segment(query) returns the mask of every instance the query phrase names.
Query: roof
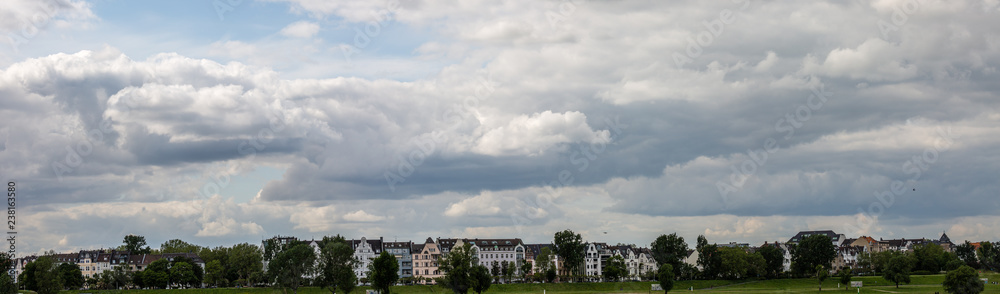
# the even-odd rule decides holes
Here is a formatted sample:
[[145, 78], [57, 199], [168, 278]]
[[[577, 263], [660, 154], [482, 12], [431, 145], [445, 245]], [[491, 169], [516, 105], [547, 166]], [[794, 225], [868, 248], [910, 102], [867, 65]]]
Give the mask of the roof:
[[523, 243], [520, 238], [504, 239], [462, 239], [463, 242], [470, 243], [475, 247], [482, 248], [494, 248], [500, 250], [513, 250], [517, 246], [521, 244], [523, 248]]
[[809, 236], [814, 235], [825, 235], [831, 239], [834, 242], [840, 243], [840, 235], [831, 230], [821, 230], [817, 231], [800, 231], [787, 242], [790, 243], [798, 243], [803, 239]]
[[946, 232], [943, 232], [941, 236], [937, 241], [941, 243], [945, 243], [954, 244], [947, 235]]
[[541, 254], [541, 249], [544, 248], [554, 246], [551, 244], [525, 244], [524, 246], [526, 250], [526, 253], [530, 254], [532, 256], [537, 256]]
[[406, 241], [404, 242], [384, 242], [383, 245], [385, 249], [403, 249], [412, 250], [412, 245], [413, 245], [412, 241]]
[[57, 262], [64, 263], [77, 263], [78, 261], [78, 256], [80, 255], [71, 253], [69, 254], [56, 254], [51, 257]]
[[449, 251], [456, 243], [456, 242], [460, 240], [456, 238], [438, 238], [437, 241], [439, 248], [442, 253], [445, 253]]
[[362, 241], [368, 243], [375, 253], [379, 253], [379, 251], [383, 249], [383, 241], [381, 237], [377, 239], [368, 239], [363, 237], [359, 240], [350, 240], [347, 242], [351, 244], [352, 249], [357, 249], [360, 245]]

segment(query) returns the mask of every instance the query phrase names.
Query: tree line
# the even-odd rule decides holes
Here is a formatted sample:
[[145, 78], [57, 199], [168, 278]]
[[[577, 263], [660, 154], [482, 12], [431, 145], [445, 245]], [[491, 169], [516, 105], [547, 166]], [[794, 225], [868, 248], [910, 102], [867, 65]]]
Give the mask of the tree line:
[[[0, 294], [16, 292], [17, 287], [45, 294], [87, 286], [91, 289], [174, 288], [196, 287], [275, 286], [295, 291], [302, 286], [320, 286], [332, 292], [350, 293], [360, 282], [388, 294], [391, 286], [400, 282], [411, 283], [415, 278], [400, 279], [397, 259], [385, 250], [368, 265], [368, 278], [358, 279], [355, 270], [360, 264], [347, 240], [343, 236], [325, 237], [319, 242], [319, 255], [304, 240], [280, 244], [273, 239], [265, 241], [263, 248], [247, 243], [212, 248], [202, 247], [176, 239], [165, 242], [157, 249], [150, 249], [142, 236], [128, 235], [118, 249], [146, 254], [194, 253], [205, 262], [204, 270], [191, 259], [183, 256], [154, 261], [141, 271], [130, 271], [124, 264], [86, 278], [77, 264], [59, 263], [50, 255], [40, 257], [25, 266], [15, 285], [8, 275], [0, 276]], [[685, 262], [690, 249], [683, 238], [674, 233], [661, 235], [650, 244], [650, 251], [659, 268], [642, 274], [645, 280], [659, 280], [665, 291], [669, 291], [674, 280], [705, 279], [769, 279], [789, 277], [816, 277], [821, 284], [833, 269], [829, 267], [837, 255], [831, 239], [824, 235], [813, 235], [788, 246], [791, 259], [790, 271], [784, 271], [784, 249], [770, 243], [755, 249], [710, 245], [705, 235], [698, 236], [694, 250], [699, 254], [694, 266]], [[470, 244], [457, 246], [439, 260], [440, 270], [445, 273], [436, 283], [462, 294], [472, 291], [479, 293], [488, 289], [491, 284], [511, 280], [514, 272], [520, 270], [523, 279], [546, 282], [582, 280], [586, 254], [586, 245], [579, 234], [566, 230], [554, 234], [552, 246], [542, 248], [533, 265], [523, 261], [518, 269], [515, 263], [480, 264], [478, 254]], [[974, 288], [978, 278], [977, 269], [995, 270], [1000, 267], [1000, 246], [986, 241], [977, 248], [967, 241], [950, 252], [933, 243], [915, 245], [912, 252], [895, 251], [867, 252], [859, 255], [856, 266], [840, 269], [835, 273], [843, 284], [849, 284], [851, 276], [859, 274], [879, 275], [897, 285], [909, 283], [909, 275], [947, 272], [946, 289]], [[605, 261], [601, 276], [607, 281], [619, 281], [629, 274], [623, 257], [615, 255]], [[7, 256], [1, 256], [0, 265], [10, 269], [14, 262]], [[555, 259], [562, 261], [563, 270], [557, 270]]]

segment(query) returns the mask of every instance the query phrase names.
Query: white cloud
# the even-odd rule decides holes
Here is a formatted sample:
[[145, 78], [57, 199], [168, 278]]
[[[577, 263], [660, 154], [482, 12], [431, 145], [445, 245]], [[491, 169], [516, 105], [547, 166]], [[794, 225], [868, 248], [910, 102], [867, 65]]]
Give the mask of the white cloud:
[[586, 117], [583, 113], [577, 112], [554, 113], [550, 111], [532, 114], [531, 116], [521, 115], [511, 119], [507, 124], [487, 131], [479, 140], [474, 149], [478, 153], [493, 155], [538, 155], [568, 143], [606, 143], [610, 141], [609, 134], [607, 130], [595, 131], [587, 124]]
[[318, 32], [320, 28], [318, 24], [313, 22], [304, 21], [301, 21], [290, 24], [281, 30], [281, 34], [289, 37], [302, 38], [310, 38], [314, 36]]
[[870, 81], [881, 81], [885, 80], [896, 81], [912, 78], [918, 74], [917, 66], [902, 58], [904, 56], [900, 46], [891, 44], [881, 39], [871, 38], [862, 43], [855, 49], [841, 48], [830, 51], [825, 60], [822, 64], [818, 64], [812, 59], [806, 59], [805, 72], [812, 74], [820, 74], [838, 77], [848, 77], [854, 79], [864, 79]]
[[385, 220], [385, 216], [381, 216], [373, 215], [368, 213], [363, 210], [359, 210], [344, 215], [343, 217], [345, 221], [360, 222], [375, 222]]

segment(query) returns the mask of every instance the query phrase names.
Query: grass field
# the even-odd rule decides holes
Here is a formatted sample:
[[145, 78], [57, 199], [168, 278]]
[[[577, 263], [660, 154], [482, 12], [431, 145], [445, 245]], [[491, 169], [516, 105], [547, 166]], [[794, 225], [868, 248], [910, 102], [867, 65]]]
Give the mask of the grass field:
[[[777, 279], [779, 280], [741, 281], [711, 280], [707, 281], [677, 281], [671, 293], [690, 292], [691, 287], [697, 293], [819, 293], [816, 279]], [[511, 294], [528, 293], [557, 293], [561, 294], [594, 293], [650, 293], [652, 282], [623, 282], [619, 283], [570, 283], [548, 284], [513, 284], [493, 285], [487, 293], [507, 293]], [[880, 277], [854, 277], [854, 281], [861, 281], [865, 284], [860, 293], [945, 293], [941, 284], [944, 279], [944, 275], [911, 276], [911, 283], [901, 285], [897, 288]], [[130, 292], [146, 294], [233, 294], [248, 293], [271, 294], [284, 293], [279, 290], [268, 288], [259, 288], [243, 289], [228, 288], [224, 289], [151, 290], [117, 291], [66, 291], [62, 293], [113, 293]], [[450, 294], [450, 290], [435, 286], [397, 286], [392, 288], [392, 293], [407, 294]], [[846, 290], [842, 285], [838, 288], [837, 278], [831, 277], [823, 283], [823, 293], [858, 293], [857, 289]], [[312, 294], [331, 293], [325, 290], [313, 287], [299, 288], [300, 294]], [[1000, 285], [987, 285], [984, 293], [1000, 293]], [[994, 281], [1000, 281], [1000, 274], [989, 274], [982, 276]], [[369, 287], [359, 287], [353, 293], [364, 293]]]

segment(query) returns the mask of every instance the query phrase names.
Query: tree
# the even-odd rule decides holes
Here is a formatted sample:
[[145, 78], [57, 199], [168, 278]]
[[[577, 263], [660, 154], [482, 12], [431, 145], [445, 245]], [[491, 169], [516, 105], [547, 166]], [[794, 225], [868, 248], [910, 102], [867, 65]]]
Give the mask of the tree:
[[948, 272], [943, 283], [946, 292], [951, 293], [971, 294], [984, 292], [984, 283], [979, 278], [978, 272], [970, 266], [961, 266], [960, 268]]
[[207, 284], [218, 287], [218, 286], [227, 284], [229, 282], [225, 277], [225, 270], [220, 260], [214, 260], [207, 263], [205, 267], [205, 273], [204, 282]]
[[885, 267], [888, 263], [888, 261], [894, 257], [904, 255], [902, 252], [893, 250], [888, 250], [880, 252], [863, 254], [859, 257], [858, 263], [862, 266], [869, 269], [875, 273], [882, 273], [885, 271]]
[[382, 294], [390, 294], [390, 287], [398, 282], [399, 278], [399, 265], [397, 260], [394, 255], [388, 253], [387, 251], [383, 250], [378, 257], [377, 257], [369, 264], [369, 268], [372, 285], [372, 288], [378, 291]]
[[675, 275], [671, 265], [669, 264], [661, 264], [657, 272], [657, 277], [661, 287], [665, 292], [665, 293], [669, 292], [672, 288], [674, 283], [674, 277]]
[[197, 245], [191, 244], [183, 241], [179, 239], [172, 239], [161, 244], [159, 251], [161, 254], [172, 253], [197, 253], [201, 251], [202, 247]]
[[584, 256], [586, 252], [586, 246], [582, 241], [582, 237], [569, 229], [555, 233], [554, 240], [555, 252], [568, 270], [571, 275], [579, 272], [582, 268], [584, 261]]
[[683, 259], [687, 257], [688, 246], [683, 237], [678, 236], [675, 232], [668, 235], [661, 235], [654, 240], [651, 244], [651, 249], [654, 260], [659, 264], [671, 264], [676, 276], [680, 275], [681, 265]]
[[189, 280], [179, 281], [181, 280], [172, 279], [173, 282], [177, 283], [181, 283], [185, 285], [189, 285], [196, 286], [200, 285], [204, 277], [204, 270], [199, 266], [197, 266], [194, 260], [190, 258], [183, 256], [178, 256], [171, 259], [171, 269], [179, 263], [186, 263], [191, 270], [192, 275]]
[[84, 283], [84, 279], [80, 268], [77, 264], [69, 263], [63, 263], [58, 266], [58, 270], [60, 278], [63, 282], [64, 289], [69, 290], [78, 289], [82, 287]]
[[913, 253], [915, 260], [915, 269], [927, 271], [934, 273], [940, 272], [946, 263], [949, 256], [940, 245], [932, 243], [914, 245]]
[[36, 261], [32, 261], [25, 265], [17, 279], [19, 287], [28, 290], [33, 291], [37, 291], [37, 281], [35, 275], [37, 271], [37, 265]]
[[811, 235], [802, 239], [792, 252], [792, 268], [795, 273], [804, 274], [814, 271], [817, 265], [821, 265], [828, 268], [836, 256], [836, 250], [829, 236], [820, 234]]
[[162, 271], [150, 270], [147, 268], [141, 276], [142, 283], [147, 287], [156, 288], [162, 289], [168, 287], [170, 280], [169, 273]]
[[477, 265], [472, 266], [470, 276], [471, 274], [472, 290], [479, 294], [489, 289], [492, 283], [492, 280], [488, 270], [484, 265], [477, 264]]
[[445, 273], [439, 284], [450, 289], [456, 294], [466, 294], [473, 285], [472, 271], [472, 267], [479, 264], [478, 255], [476, 249], [472, 247], [470, 243], [465, 243], [461, 246], [454, 246], [448, 254], [439, 261], [439, 269]]
[[516, 268], [516, 266], [514, 262], [508, 261], [504, 261], [501, 266], [503, 275], [506, 282], [506, 283], [510, 283], [515, 272]]
[[748, 277], [762, 277], [767, 276], [766, 261], [763, 257], [759, 252], [754, 252], [752, 253], [746, 253], [745, 257], [746, 261], [746, 266], [747, 270], [746, 275]]
[[235, 274], [236, 279], [244, 281], [245, 286], [250, 286], [255, 277], [262, 277], [263, 260], [262, 251], [258, 246], [247, 243], [242, 243], [233, 246], [228, 252], [228, 263], [224, 264], [228, 270]]
[[554, 268], [553, 257], [552, 251], [551, 251], [550, 247], [542, 247], [538, 256], [535, 257], [535, 263], [538, 269], [538, 272], [543, 274], [550, 269]]
[[520, 266], [519, 270], [522, 278], [527, 277], [525, 276], [531, 275], [532, 269], [532, 264], [527, 262], [523, 259], [521, 259], [520, 261], [519, 259]]
[[963, 244], [959, 244], [954, 251], [960, 260], [962, 260], [967, 265], [975, 269], [981, 268], [977, 259], [975, 247], [970, 242], [966, 240]]
[[499, 277], [501, 274], [501, 269], [500, 264], [499, 262], [494, 260], [495, 261], [491, 262], [490, 271], [491, 274], [494, 278], [497, 283], [499, 283]]
[[293, 293], [297, 293], [297, 289], [302, 285], [303, 276], [309, 274], [313, 271], [314, 262], [316, 257], [312, 248], [308, 244], [300, 243], [280, 252], [269, 262], [267, 272], [269, 281], [277, 286], [285, 288], [291, 288]]
[[54, 263], [54, 260], [48, 256], [43, 256], [34, 261], [36, 265], [35, 268], [34, 277], [36, 285], [34, 290], [39, 294], [55, 294], [63, 288], [61, 279], [57, 267]]
[[910, 273], [913, 266], [913, 262], [909, 256], [903, 255], [898, 255], [889, 260], [885, 267], [885, 271], [883, 274], [883, 278], [891, 282], [895, 283], [897, 289], [900, 283], [910, 283]]
[[544, 272], [544, 277], [547, 282], [551, 283], [555, 280], [557, 276], [557, 272], [555, 268], [553, 267], [548, 269]]
[[821, 265], [817, 265], [815, 269], [815, 276], [817, 279], [819, 283], [819, 290], [822, 291], [822, 284], [824, 280], [828, 277], [828, 272], [825, 266]]
[[5, 271], [3, 274], [0, 274], [0, 294], [16, 294], [18, 289], [13, 280], [11, 276]]
[[108, 279], [108, 285], [116, 289], [120, 289], [128, 286], [131, 282], [130, 277], [127, 270], [124, 265], [119, 265], [110, 270], [105, 271]]
[[624, 260], [622, 256], [618, 255], [615, 255], [607, 259], [607, 264], [602, 272], [604, 278], [609, 281], [618, 281], [627, 274], [627, 268]]
[[724, 279], [741, 279], [746, 277], [748, 268], [748, 264], [745, 250], [738, 248], [725, 247], [717, 249], [717, 253], [721, 261], [720, 273]]
[[845, 289], [846, 291], [849, 287], [852, 279], [852, 272], [850, 268], [845, 267], [840, 270], [838, 274], [839, 278], [839, 282], [844, 285], [845, 285]]
[[1000, 251], [994, 243], [988, 241], [980, 242], [980, 247], [978, 251], [979, 262], [983, 268], [991, 270], [996, 271], [998, 267], [998, 257], [1000, 257]]
[[318, 284], [322, 287], [326, 287], [331, 293], [335, 293], [338, 288], [344, 293], [349, 293], [353, 290], [357, 283], [357, 278], [354, 269], [358, 262], [353, 255], [354, 251], [347, 242], [344, 237], [338, 235], [335, 237], [324, 237], [320, 255]]
[[953, 259], [955, 260], [950, 260], [946, 263], [945, 268], [945, 270], [949, 271], [953, 271], [967, 264], [959, 259]]
[[13, 278], [7, 273], [14, 268], [15, 262], [11, 259], [11, 255], [5, 254], [0, 254], [0, 266], [3, 270], [3, 274], [0, 277], [0, 294], [13, 294], [17, 293], [17, 287], [14, 282]]
[[149, 246], [146, 246], [147, 244], [144, 236], [133, 235], [129, 234], [130, 235], [125, 236], [123, 242], [123, 249], [130, 252], [132, 254], [150, 254], [151, 250]]
[[768, 244], [763, 246], [757, 251], [765, 259], [765, 275], [769, 278], [776, 278], [779, 274], [783, 272], [784, 266], [784, 250], [775, 245]]
[[704, 235], [698, 235], [696, 251], [697, 250], [699, 254], [697, 262], [702, 268], [702, 277], [706, 279], [714, 279], [718, 277], [722, 268], [722, 260], [720, 254], [718, 254], [718, 246], [713, 244], [708, 244], [708, 242]]
[[170, 280], [174, 283], [186, 286], [197, 284], [198, 282], [191, 264], [184, 262], [177, 262], [171, 265], [169, 270]]

